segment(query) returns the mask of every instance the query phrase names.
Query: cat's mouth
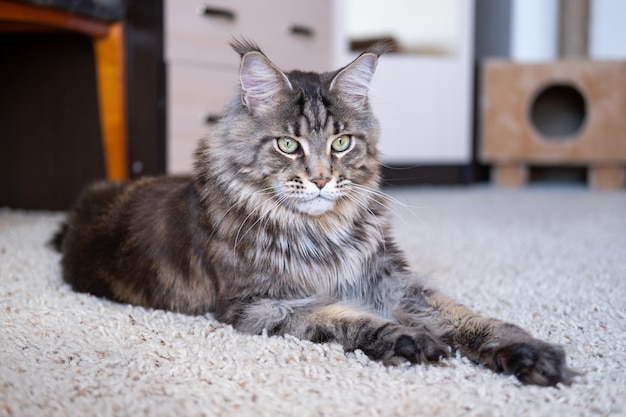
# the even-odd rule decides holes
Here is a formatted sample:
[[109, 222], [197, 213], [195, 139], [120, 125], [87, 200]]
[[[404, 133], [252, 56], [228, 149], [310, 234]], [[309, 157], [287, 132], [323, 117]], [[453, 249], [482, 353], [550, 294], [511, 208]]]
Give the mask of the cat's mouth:
[[342, 193], [337, 190], [336, 180], [332, 180], [322, 186], [322, 188], [312, 182], [298, 179], [297, 181], [292, 181], [285, 184], [275, 184], [275, 190], [279, 199], [292, 209], [299, 212], [313, 216], [320, 216], [334, 209], [337, 201], [341, 196]]
[[313, 216], [319, 216], [334, 209], [337, 200], [339, 196], [335, 193], [328, 190], [308, 190], [308, 192], [292, 195], [288, 200], [294, 209], [300, 212]]
[[335, 203], [336, 199], [327, 197], [320, 193], [316, 196], [312, 196], [307, 199], [297, 201], [296, 206], [298, 210], [306, 214], [313, 216], [319, 216], [331, 210], [335, 207]]

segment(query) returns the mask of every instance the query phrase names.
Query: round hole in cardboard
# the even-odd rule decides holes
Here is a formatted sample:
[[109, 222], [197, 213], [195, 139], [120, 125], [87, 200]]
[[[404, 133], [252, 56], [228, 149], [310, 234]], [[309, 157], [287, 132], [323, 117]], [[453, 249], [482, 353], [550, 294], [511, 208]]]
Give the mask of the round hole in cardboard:
[[544, 140], [551, 141], [573, 140], [585, 121], [587, 113], [585, 99], [578, 89], [571, 85], [563, 84], [551, 84], [541, 89], [535, 97], [531, 104], [530, 111], [530, 117], [531, 123]]

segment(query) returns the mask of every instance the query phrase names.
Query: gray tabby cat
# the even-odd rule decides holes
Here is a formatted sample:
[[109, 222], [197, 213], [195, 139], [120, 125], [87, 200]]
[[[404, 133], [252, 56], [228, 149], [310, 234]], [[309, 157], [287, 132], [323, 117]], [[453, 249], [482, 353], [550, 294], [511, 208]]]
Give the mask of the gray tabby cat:
[[392, 240], [386, 198], [379, 190], [380, 175], [376, 149], [379, 128], [368, 103], [368, 87], [383, 47], [375, 46], [341, 69], [330, 73], [282, 72], [251, 42], [234, 40], [231, 45], [241, 56], [239, 93], [229, 104], [212, 134], [199, 142], [193, 178], [145, 178], [129, 183], [96, 183], [84, 193], [55, 241], [62, 252], [63, 278], [77, 290], [121, 302], [191, 314], [214, 312], [216, 318], [245, 333], [260, 334], [265, 328], [270, 335], [288, 334], [316, 342], [338, 342], [348, 351], [360, 349], [370, 357], [388, 364], [435, 362], [449, 355], [450, 348], [493, 370], [515, 375], [522, 383], [544, 385], [569, 384], [576, 373], [567, 367], [563, 348], [536, 339], [517, 326], [478, 315], [433, 290], [407, 269], [405, 257]]

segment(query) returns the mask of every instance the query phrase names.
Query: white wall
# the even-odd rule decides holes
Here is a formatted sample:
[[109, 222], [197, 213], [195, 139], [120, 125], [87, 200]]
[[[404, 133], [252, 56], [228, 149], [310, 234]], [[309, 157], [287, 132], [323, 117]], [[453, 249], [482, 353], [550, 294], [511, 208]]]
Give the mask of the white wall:
[[559, 5], [559, 0], [512, 0], [511, 17], [511, 45], [510, 49], [511, 59], [519, 61], [539, 61], [552, 60], [558, 57]]
[[[547, 61], [558, 59], [559, 21], [559, 0], [511, 0], [511, 36], [510, 55], [511, 59], [519, 61]], [[595, 59], [626, 59], [626, 0], [590, 0], [589, 42], [589, 57]]]
[[626, 59], [626, 0], [591, 0], [590, 23], [589, 54], [592, 58], [599, 59]]

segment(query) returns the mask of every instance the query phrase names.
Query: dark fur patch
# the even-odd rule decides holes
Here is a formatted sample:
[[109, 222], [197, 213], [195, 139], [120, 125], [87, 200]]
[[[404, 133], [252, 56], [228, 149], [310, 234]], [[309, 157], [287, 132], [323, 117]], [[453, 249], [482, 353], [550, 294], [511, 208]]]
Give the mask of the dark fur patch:
[[55, 233], [48, 243], [48, 245], [57, 251], [62, 253], [63, 242], [67, 233], [68, 227], [67, 223], [64, 222], [61, 226], [59, 230]]

